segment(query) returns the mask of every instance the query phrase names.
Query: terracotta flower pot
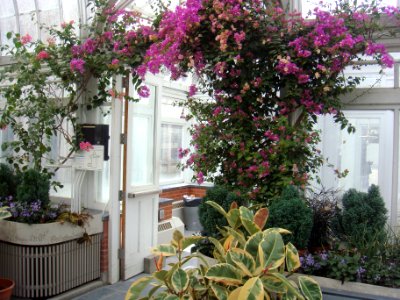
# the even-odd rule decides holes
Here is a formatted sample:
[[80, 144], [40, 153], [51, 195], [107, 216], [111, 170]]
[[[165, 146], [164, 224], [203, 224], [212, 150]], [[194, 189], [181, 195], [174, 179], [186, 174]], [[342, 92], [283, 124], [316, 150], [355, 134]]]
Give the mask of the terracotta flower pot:
[[15, 285], [14, 281], [9, 279], [4, 278], [0, 278], [0, 300], [10, 300], [11, 298], [12, 292]]

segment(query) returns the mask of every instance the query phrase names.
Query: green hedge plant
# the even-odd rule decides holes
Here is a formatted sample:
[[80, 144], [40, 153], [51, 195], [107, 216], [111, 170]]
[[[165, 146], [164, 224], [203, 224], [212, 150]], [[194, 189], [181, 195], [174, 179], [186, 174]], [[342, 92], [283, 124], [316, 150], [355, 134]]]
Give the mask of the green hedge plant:
[[17, 179], [13, 170], [9, 165], [2, 163], [0, 165], [0, 198], [2, 198], [10, 196], [15, 196], [17, 183]]
[[307, 205], [300, 195], [297, 189], [293, 186], [288, 186], [283, 192], [281, 196], [271, 203], [269, 207], [270, 215], [268, 225], [272, 227], [281, 227], [291, 231], [292, 234], [285, 237], [285, 241], [289, 241], [299, 248], [303, 249], [307, 247], [313, 224], [313, 214], [311, 209]]
[[205, 203], [208, 201], [214, 201], [227, 211], [230, 207], [233, 202], [237, 202], [240, 206], [244, 204], [244, 200], [238, 196], [234, 193], [230, 192], [225, 188], [221, 186], [216, 186], [207, 190], [202, 202], [199, 207], [199, 218], [204, 230], [204, 233], [208, 236], [218, 236], [219, 232], [218, 228], [222, 228], [228, 224], [225, 218], [221, 218], [221, 215], [214, 209], [210, 206]]
[[50, 205], [49, 193], [50, 189], [50, 181], [48, 175], [40, 172], [34, 169], [28, 169], [20, 174], [20, 182], [17, 188], [16, 197], [18, 202], [25, 203], [30, 203], [35, 201], [40, 200], [43, 207], [46, 207]]
[[377, 239], [384, 230], [387, 220], [387, 210], [383, 199], [380, 194], [378, 186], [372, 185], [366, 193], [351, 189], [344, 194], [342, 200], [343, 207], [341, 212], [338, 217], [338, 232], [346, 237], [350, 244], [356, 246], [361, 243], [366, 243], [371, 239]]
[[[216, 203], [209, 200], [208, 204], [216, 209], [227, 221], [229, 225], [222, 228], [223, 240], [211, 239], [215, 246], [214, 255], [217, 261], [217, 265], [209, 266], [205, 260], [199, 267], [185, 268], [184, 265], [194, 258], [202, 259], [202, 257], [195, 253], [183, 258], [182, 250], [202, 237], [191, 237], [185, 238], [180, 232], [176, 231], [170, 244], [160, 245], [152, 250], [159, 256], [157, 263], [158, 270], [150, 276], [143, 277], [133, 283], [128, 292], [126, 299], [132, 300], [157, 299], [173, 300], [186, 299], [217, 299], [221, 300], [240, 299], [322, 299], [322, 294], [317, 282], [307, 276], [301, 276], [298, 281], [298, 285], [287, 277], [283, 271], [291, 273], [300, 267], [300, 262], [297, 250], [291, 243], [284, 244], [281, 234], [289, 231], [279, 228], [271, 228], [263, 230], [269, 215], [268, 208], [261, 208], [255, 213], [243, 206], [239, 208], [234, 202], [228, 212]], [[176, 256], [178, 260], [169, 270], [161, 270], [163, 257]], [[147, 289], [150, 285], [152, 289]]]

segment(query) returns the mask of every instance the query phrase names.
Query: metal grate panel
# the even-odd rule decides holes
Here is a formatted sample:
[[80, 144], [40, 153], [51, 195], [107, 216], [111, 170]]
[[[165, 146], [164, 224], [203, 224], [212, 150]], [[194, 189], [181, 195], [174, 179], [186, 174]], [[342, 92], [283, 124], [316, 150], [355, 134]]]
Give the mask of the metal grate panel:
[[183, 208], [184, 206], [184, 202], [183, 200], [181, 201], [176, 201], [172, 203], [172, 209]]
[[26, 298], [35, 298], [53, 296], [61, 293], [93, 280], [100, 278], [100, 258], [101, 234], [91, 235], [91, 242], [86, 242], [78, 245], [77, 240], [68, 241], [63, 243], [45, 246], [27, 246], [8, 243], [0, 242], [0, 277], [12, 278], [15, 282], [15, 287], [13, 295]]
[[169, 222], [165, 222], [167, 223], [158, 224], [158, 232], [165, 231], [171, 229], [172, 229], [172, 224]]

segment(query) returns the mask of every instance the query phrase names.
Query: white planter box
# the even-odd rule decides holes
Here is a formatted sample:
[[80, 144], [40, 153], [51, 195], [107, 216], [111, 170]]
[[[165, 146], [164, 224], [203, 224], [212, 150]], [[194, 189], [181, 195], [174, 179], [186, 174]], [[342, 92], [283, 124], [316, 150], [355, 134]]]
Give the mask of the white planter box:
[[[75, 239], [82, 237], [83, 233], [85, 232], [84, 228], [72, 224], [67, 222], [62, 223], [58, 222], [39, 224], [29, 224], [21, 223], [5, 220], [0, 220], [0, 241], [2, 241], [22, 245], [30, 245], [34, 246], [55, 244]], [[88, 222], [85, 226], [87, 233], [90, 235], [101, 233], [103, 229], [102, 218], [102, 213], [98, 211], [90, 212], [93, 218], [89, 218]]]
[[[338, 280], [322, 277], [316, 276], [306, 275], [316, 280], [319, 284], [323, 292], [340, 295], [348, 296], [348, 298], [342, 298], [345, 299], [400, 299], [400, 289], [379, 286], [356, 282], [344, 282], [342, 285], [342, 282]], [[299, 276], [304, 276], [304, 274], [292, 274], [289, 278], [296, 281]]]

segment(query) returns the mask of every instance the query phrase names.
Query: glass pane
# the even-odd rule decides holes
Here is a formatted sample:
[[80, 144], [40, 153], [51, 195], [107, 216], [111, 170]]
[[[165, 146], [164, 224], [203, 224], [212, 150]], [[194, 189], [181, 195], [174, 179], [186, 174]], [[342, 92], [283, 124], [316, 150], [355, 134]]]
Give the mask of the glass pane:
[[[325, 1], [317, 0], [301, 0], [301, 5], [303, 18], [307, 16], [309, 12], [313, 12], [314, 8], [317, 7], [321, 7], [319, 8], [326, 7], [324, 8], [329, 7], [335, 8], [335, 3], [338, 1], [334, 0], [323, 0]], [[393, 6], [397, 7], [398, 5], [398, 0], [381, 0], [379, 5], [380, 7], [389, 6]], [[370, 0], [366, 0], [362, 1], [361, 0], [357, 1], [358, 6], [359, 5], [363, 3], [371, 3], [371, 1]], [[353, 4], [353, 0], [349, 0], [351, 4], [352, 2]]]
[[8, 18], [0, 19], [0, 26], [1, 44], [3, 45], [7, 45], [11, 46], [12, 44], [12, 40], [8, 40], [6, 36], [8, 32], [16, 32], [17, 30], [15, 17], [10, 17]]
[[340, 167], [341, 170], [349, 169], [349, 174], [340, 180], [340, 187], [345, 191], [351, 188], [366, 192], [372, 184], [378, 185], [378, 178], [379, 174], [378, 170], [379, 166], [380, 141], [381, 131], [385, 129], [381, 127], [380, 118], [366, 117], [352, 117], [348, 119], [352, 125], [356, 127], [356, 132], [353, 134], [349, 134], [345, 131], [341, 131]]
[[68, 22], [71, 20], [73, 20], [78, 21], [80, 17], [79, 14], [78, 1], [76, 0], [64, 0], [63, 2], [62, 0], [63, 20], [63, 21]]
[[181, 172], [177, 165], [180, 161], [178, 154], [178, 149], [182, 147], [182, 138], [183, 126], [179, 125], [165, 124], [161, 124], [161, 149], [160, 162], [161, 166], [160, 173], [160, 181], [173, 181], [181, 178]]
[[43, 11], [44, 10], [51, 10], [58, 9], [59, 7], [59, 1], [57, 0], [50, 0], [52, 1], [46, 0], [36, 0], [38, 5], [39, 10]]
[[182, 113], [184, 114], [183, 108], [175, 105], [173, 104], [178, 100], [170, 98], [165, 98], [165, 96], [162, 100], [162, 105], [161, 110], [162, 114], [162, 118], [170, 118], [178, 120], [184, 119], [184, 117]]
[[[36, 10], [35, 1], [31, 0], [17, 0], [17, 3], [18, 11], [20, 14], [23, 13], [29, 13]], [[51, 2], [50, 0], [49, 2]]]
[[153, 182], [153, 171], [154, 167], [153, 160], [154, 130], [154, 121], [153, 116], [143, 116], [137, 115], [133, 117], [133, 129], [130, 134], [132, 155], [132, 166], [129, 166], [132, 174], [130, 182], [131, 186], [136, 186], [151, 185]]
[[155, 86], [149, 85], [150, 93], [150, 97], [146, 98], [142, 98], [139, 102], [132, 104], [131, 108], [133, 112], [131, 131], [128, 139], [129, 143], [128, 148], [129, 153], [128, 154], [131, 158], [131, 164], [128, 168], [128, 172], [130, 172], [130, 186], [142, 186], [154, 184], [154, 145], [155, 141], [154, 137], [155, 133], [155, 108], [156, 90]]
[[21, 35], [30, 34], [33, 38], [33, 40], [36, 40], [38, 36], [37, 27], [37, 20], [35, 12], [34, 14], [20, 15], [20, 19], [19, 17], [20, 23], [20, 31]]
[[6, 17], [15, 16], [15, 13], [13, 1], [9, 0], [7, 1], [2, 1], [1, 5], [0, 6], [0, 18]]
[[346, 67], [344, 71], [345, 77], [349, 79], [356, 77], [363, 79], [357, 87], [360, 88], [368, 88], [372, 87], [377, 88], [394, 88], [394, 68], [387, 68], [383, 69], [378, 65], [367, 65], [365, 66], [359, 66], [358, 68], [350, 67]]

